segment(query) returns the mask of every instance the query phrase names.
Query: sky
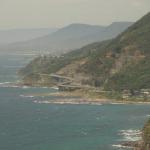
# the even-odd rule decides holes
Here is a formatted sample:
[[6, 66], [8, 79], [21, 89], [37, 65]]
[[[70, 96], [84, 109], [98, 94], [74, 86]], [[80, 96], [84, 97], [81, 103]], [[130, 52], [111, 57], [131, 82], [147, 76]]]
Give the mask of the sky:
[[74, 23], [94, 24], [97, 25], [107, 25], [113, 22], [124, 21], [135, 21], [139, 19], [148, 12], [150, 11], [150, 0], [0, 0], [0, 29], [24, 28], [41, 28], [62, 27]]

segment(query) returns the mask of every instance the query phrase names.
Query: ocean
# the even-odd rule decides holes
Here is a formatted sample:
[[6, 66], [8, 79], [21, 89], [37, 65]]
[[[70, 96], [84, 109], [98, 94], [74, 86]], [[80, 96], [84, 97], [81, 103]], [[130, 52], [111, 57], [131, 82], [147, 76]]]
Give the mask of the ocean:
[[93, 105], [75, 104], [77, 105], [69, 104], [55, 104], [43, 103], [47, 100], [61, 99], [61, 96], [35, 96], [36, 94], [53, 93], [57, 92], [57, 90], [53, 88], [39, 87], [40, 88], [32, 87], [26, 87], [8, 86], [8, 82], [15, 82], [19, 79], [16, 73], [17, 71], [31, 60], [33, 56], [29, 55], [9, 54], [0, 55], [0, 150], [117, 150], [117, 149], [121, 150], [120, 143], [127, 141], [132, 141], [140, 139], [140, 132], [145, 122], [150, 116], [150, 105], [142, 104], [115, 104]]

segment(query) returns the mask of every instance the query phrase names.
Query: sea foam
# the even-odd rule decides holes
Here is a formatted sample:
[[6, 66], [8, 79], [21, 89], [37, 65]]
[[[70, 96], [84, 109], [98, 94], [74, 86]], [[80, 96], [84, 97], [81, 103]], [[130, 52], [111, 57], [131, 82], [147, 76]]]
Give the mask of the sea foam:
[[20, 95], [20, 97], [27, 98], [34, 98], [36, 96], [28, 95]]
[[124, 138], [122, 139], [120, 140], [122, 141], [136, 141], [141, 140], [142, 137], [141, 136], [142, 132], [139, 130], [130, 129], [128, 130], [121, 130], [119, 131], [119, 135], [120, 135]]

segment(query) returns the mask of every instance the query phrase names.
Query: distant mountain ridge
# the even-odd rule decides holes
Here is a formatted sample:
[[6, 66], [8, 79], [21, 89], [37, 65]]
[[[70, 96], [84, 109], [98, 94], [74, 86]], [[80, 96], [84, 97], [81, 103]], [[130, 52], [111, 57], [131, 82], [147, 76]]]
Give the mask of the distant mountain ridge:
[[85, 45], [95, 42], [113, 38], [115, 37], [122, 32], [127, 28], [133, 24], [134, 23], [128, 22], [117, 22], [119, 23], [114, 23], [109, 26], [100, 26], [81, 24], [72, 24], [63, 28], [58, 30], [55, 32], [51, 34], [48, 34], [44, 36], [23, 42], [19, 42], [7, 45], [3, 46], [5, 47], [0, 48], [1, 49], [8, 51], [20, 51], [29, 50], [27, 51], [33, 50], [38, 52], [39, 51], [48, 51], [52, 53], [61, 53], [69, 51], [75, 49], [80, 48]]
[[51, 33], [56, 31], [58, 29], [56, 28], [39, 28], [35, 29], [14, 29], [4, 30], [0, 30], [0, 45], [1, 45], [17, 42], [25, 41], [33, 39], [39, 37], [49, 34], [51, 34]]

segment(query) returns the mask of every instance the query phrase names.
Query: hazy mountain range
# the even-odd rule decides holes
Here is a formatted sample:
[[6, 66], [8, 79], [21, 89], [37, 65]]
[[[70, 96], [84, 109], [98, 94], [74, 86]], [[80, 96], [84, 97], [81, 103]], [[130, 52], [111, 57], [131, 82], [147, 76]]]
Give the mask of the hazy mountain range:
[[[49, 52], [59, 54], [57, 53], [62, 53], [75, 49], [80, 48], [85, 45], [88, 44], [99, 41], [110, 39], [115, 37], [122, 32], [127, 28], [132, 25], [132, 22], [115, 22], [108, 26], [101, 26], [82, 24], [72, 24], [63, 28], [60, 29], [52, 33], [49, 33], [55, 30], [53, 30], [45, 29], [40, 31], [32, 32], [29, 31], [24, 34], [20, 40], [23, 40], [23, 42], [17, 42], [9, 44], [4, 45], [0, 47], [0, 50], [7, 51], [17, 51], [21, 52], [30, 51], [43, 52], [47, 51]], [[34, 38], [33, 37], [41, 34], [45, 34], [47, 31], [47, 34], [36, 38]], [[14, 40], [18, 38], [20, 36], [17, 36], [13, 34], [9, 37], [13, 36], [12, 37], [14, 36]], [[30, 35], [31, 38], [33, 38], [32, 40], [24, 40]], [[0, 36], [0, 40], [1, 38], [3, 36]], [[34, 33], [35, 34], [30, 34], [30, 33]]]
[[35, 29], [18, 29], [4, 30], [0, 30], [0, 45], [1, 45], [17, 42], [25, 41], [33, 39], [39, 37], [49, 34], [51, 34], [51, 33], [56, 31], [58, 29], [54, 28], [39, 28]]

